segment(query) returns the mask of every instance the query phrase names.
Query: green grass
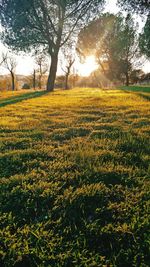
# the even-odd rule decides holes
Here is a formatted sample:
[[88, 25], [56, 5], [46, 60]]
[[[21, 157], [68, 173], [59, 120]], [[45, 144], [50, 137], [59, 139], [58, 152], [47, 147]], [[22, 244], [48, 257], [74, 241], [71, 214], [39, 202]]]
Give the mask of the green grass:
[[0, 97], [0, 107], [3, 107], [11, 104], [15, 104], [22, 101], [34, 98], [39, 97], [47, 93], [46, 91], [41, 91], [43, 92], [38, 91], [36, 92], [34, 92], [22, 94], [16, 94], [10, 97], [6, 98], [2, 98], [2, 100]]
[[134, 86], [130, 85], [132, 86], [121, 86], [120, 89], [125, 90], [136, 92], [141, 92], [150, 93], [150, 85], [148, 86]]
[[8, 267], [12, 266], [19, 267], [26, 266], [53, 267], [91, 267], [112, 266], [123, 267], [130, 266], [149, 267], [149, 208], [150, 146], [150, 113], [149, 102], [148, 93], [119, 90], [82, 89], [78, 88], [70, 91], [57, 91], [53, 93], [36, 92], [28, 93], [14, 92], [13, 96], [9, 93], [3, 93], [0, 97], [0, 201], [0, 241], [0, 265]]

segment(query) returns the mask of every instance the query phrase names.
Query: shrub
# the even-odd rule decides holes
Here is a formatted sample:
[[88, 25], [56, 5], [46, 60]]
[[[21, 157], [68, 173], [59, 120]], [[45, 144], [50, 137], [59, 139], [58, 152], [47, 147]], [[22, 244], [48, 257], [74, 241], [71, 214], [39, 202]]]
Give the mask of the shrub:
[[30, 89], [30, 85], [26, 83], [22, 86], [22, 89]]

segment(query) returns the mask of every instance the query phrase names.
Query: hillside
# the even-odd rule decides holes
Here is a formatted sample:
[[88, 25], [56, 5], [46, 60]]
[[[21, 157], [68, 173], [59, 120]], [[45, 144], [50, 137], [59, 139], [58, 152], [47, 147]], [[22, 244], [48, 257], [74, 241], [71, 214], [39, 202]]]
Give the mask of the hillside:
[[29, 266], [86, 267], [117, 266], [119, 267], [134, 266], [149, 267], [149, 237], [148, 233], [149, 225], [148, 211], [149, 207], [150, 148], [150, 115], [149, 92], [129, 91], [118, 89], [111, 90], [89, 89], [82, 89], [78, 88], [70, 91], [57, 91], [53, 93], [39, 92], [14, 92], [2, 93], [0, 99], [0, 193], [1, 213], [0, 222], [1, 228], [0, 233], [1, 247], [0, 251], [1, 259], [1, 266]]

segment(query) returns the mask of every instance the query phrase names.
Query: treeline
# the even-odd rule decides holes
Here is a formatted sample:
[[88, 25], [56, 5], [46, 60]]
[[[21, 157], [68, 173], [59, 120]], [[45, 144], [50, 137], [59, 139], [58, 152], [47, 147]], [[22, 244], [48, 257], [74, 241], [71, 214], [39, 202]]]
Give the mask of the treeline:
[[17, 60], [16, 57], [9, 52], [7, 53], [2, 53], [2, 54], [0, 62], [0, 66], [7, 70], [10, 76], [6, 75], [1, 75], [0, 78], [0, 90], [4, 90], [6, 87], [6, 90], [11, 90], [13, 91], [19, 89], [28, 89], [32, 88], [36, 89], [37, 88], [41, 89], [45, 87], [47, 75], [46, 74], [48, 70], [49, 66], [47, 58], [45, 55], [40, 53], [34, 57], [34, 65], [32, 73], [26, 77], [22, 75], [16, 75]]
[[[76, 74], [70, 74], [67, 79], [68, 79], [66, 85], [66, 76], [64, 75], [60, 75], [56, 77], [55, 86], [55, 88], [70, 89], [76, 87], [96, 87], [100, 88], [113, 87], [119, 85], [126, 85], [126, 80], [125, 78], [120, 81], [118, 79], [111, 81], [98, 69], [94, 71], [87, 77], [83, 77]], [[30, 75], [26, 76], [20, 75], [15, 75], [15, 90], [30, 90], [28, 89], [41, 90], [39, 89], [46, 90], [47, 74], [43, 74], [42, 79], [39, 76], [38, 72], [34, 72]], [[130, 77], [129, 81], [130, 85], [138, 84], [139, 85], [149, 85], [150, 83], [150, 73], [145, 73], [140, 69], [135, 69], [130, 73]], [[8, 91], [12, 90], [12, 84], [11, 77], [8, 75], [0, 75], [0, 91]]]

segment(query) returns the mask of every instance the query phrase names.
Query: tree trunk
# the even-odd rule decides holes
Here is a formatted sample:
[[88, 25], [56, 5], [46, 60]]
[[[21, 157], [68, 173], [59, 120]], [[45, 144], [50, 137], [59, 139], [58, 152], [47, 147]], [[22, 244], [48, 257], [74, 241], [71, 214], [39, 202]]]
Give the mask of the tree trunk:
[[42, 82], [42, 77], [40, 73], [39, 78], [39, 89], [42, 89], [42, 83], [41, 80]]
[[65, 79], [65, 90], [69, 89], [68, 88], [68, 80], [69, 76], [67, 72]]
[[11, 72], [12, 86], [12, 91], [15, 91], [15, 79], [14, 74], [15, 73]]
[[35, 91], [36, 85], [36, 73], [34, 69], [33, 76], [33, 87]]
[[101, 62], [99, 58], [98, 63], [100, 66], [104, 75], [106, 75], [106, 72], [102, 62]]
[[40, 67], [39, 80], [39, 89], [42, 89], [42, 64], [41, 62]]
[[126, 86], [129, 86], [129, 75], [127, 71], [126, 76]]
[[50, 70], [47, 83], [47, 91], [52, 92], [54, 89], [55, 82], [57, 69], [58, 61], [58, 53], [52, 56], [51, 57], [51, 63]]

